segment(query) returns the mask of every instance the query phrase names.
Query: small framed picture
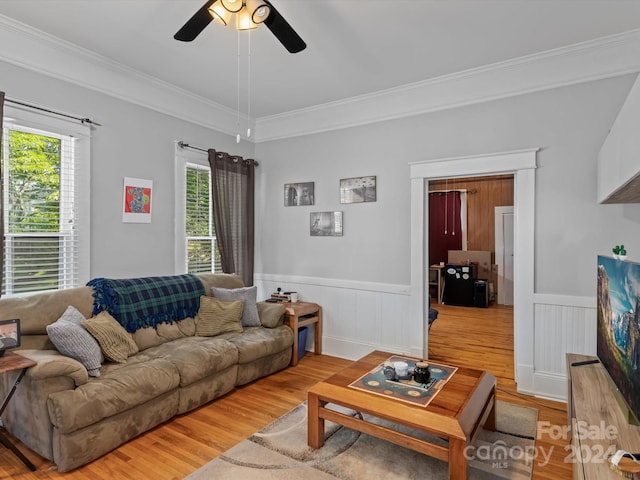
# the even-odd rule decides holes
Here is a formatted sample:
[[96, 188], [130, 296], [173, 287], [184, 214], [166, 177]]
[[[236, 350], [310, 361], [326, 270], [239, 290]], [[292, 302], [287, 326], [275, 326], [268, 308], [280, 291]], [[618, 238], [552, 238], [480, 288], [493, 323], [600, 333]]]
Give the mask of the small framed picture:
[[343, 212], [312, 212], [310, 215], [310, 236], [343, 236]]
[[304, 183], [290, 183], [284, 185], [284, 206], [295, 206], [314, 205], [314, 182], [306, 182]]
[[340, 203], [345, 204], [351, 203], [374, 202], [376, 201], [376, 176], [365, 176], [359, 177], [340, 179]]
[[126, 177], [124, 177], [123, 196], [123, 214], [122, 221], [125, 223], [150, 223], [152, 211], [152, 199], [153, 181], [149, 180]]
[[4, 346], [4, 348], [14, 348], [19, 347], [21, 343], [20, 338], [20, 319], [11, 319], [9, 320], [0, 320], [0, 341]]

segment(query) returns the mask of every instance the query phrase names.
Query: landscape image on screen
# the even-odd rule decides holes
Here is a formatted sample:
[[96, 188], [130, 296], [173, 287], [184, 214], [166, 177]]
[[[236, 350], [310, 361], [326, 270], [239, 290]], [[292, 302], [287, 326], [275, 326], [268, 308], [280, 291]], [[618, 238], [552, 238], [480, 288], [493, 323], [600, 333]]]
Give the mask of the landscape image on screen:
[[597, 308], [597, 355], [637, 420], [640, 416], [640, 299], [640, 264], [607, 257], [598, 256]]

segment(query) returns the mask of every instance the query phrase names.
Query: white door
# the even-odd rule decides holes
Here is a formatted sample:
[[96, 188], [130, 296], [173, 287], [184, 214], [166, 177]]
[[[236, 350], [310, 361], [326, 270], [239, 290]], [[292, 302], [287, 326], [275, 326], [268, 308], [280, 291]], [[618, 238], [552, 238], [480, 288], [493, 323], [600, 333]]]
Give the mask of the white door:
[[514, 279], [514, 211], [513, 207], [495, 207], [495, 259], [498, 269], [497, 276], [498, 280], [497, 291], [497, 304], [513, 305]]

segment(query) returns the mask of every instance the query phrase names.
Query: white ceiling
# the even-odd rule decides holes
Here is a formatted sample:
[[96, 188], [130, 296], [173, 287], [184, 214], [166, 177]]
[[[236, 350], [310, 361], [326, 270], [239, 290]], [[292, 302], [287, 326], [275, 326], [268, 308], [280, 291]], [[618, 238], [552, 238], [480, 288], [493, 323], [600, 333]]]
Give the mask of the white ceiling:
[[[241, 111], [247, 112], [247, 85], [250, 77], [252, 118], [266, 117], [401, 86], [640, 28], [640, 0], [271, 0], [277, 9], [307, 43], [307, 49], [297, 54], [289, 54], [264, 25], [251, 33], [250, 76], [247, 70], [247, 35], [241, 36]], [[172, 36], [202, 4], [205, 0], [0, 0], [0, 14], [25, 24], [219, 104], [235, 110], [238, 99], [237, 88], [238, 36], [235, 30], [212, 22], [193, 43], [175, 41]]]

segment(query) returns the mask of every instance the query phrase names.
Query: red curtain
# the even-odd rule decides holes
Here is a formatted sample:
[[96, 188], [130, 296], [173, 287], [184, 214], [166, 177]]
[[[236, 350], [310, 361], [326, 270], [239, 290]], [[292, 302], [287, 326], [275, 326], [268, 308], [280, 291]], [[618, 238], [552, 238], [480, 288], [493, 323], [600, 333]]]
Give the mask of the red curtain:
[[461, 214], [460, 216], [461, 203], [461, 196], [459, 191], [450, 191], [448, 192], [434, 192], [429, 194], [429, 265], [437, 264], [440, 262], [448, 262], [448, 250], [462, 250]]

